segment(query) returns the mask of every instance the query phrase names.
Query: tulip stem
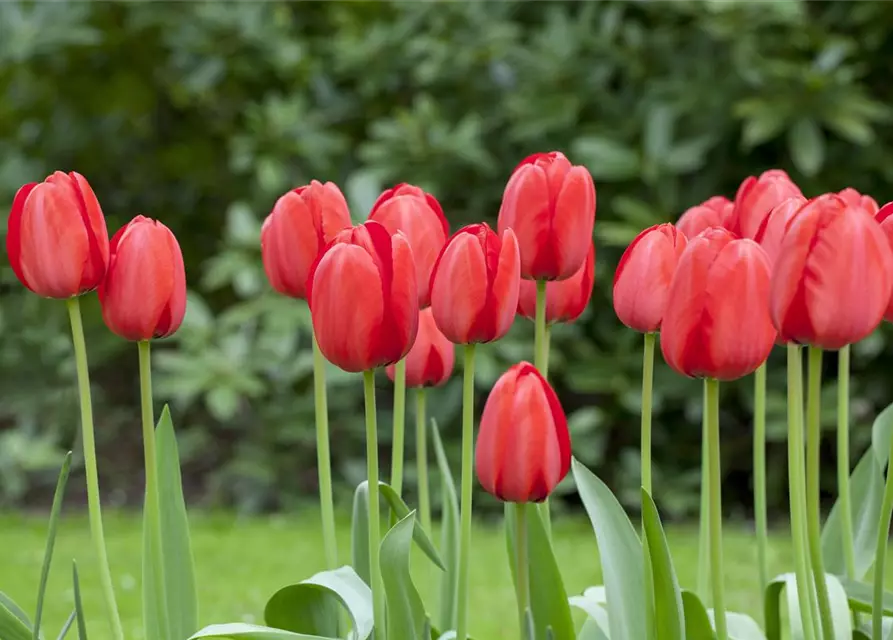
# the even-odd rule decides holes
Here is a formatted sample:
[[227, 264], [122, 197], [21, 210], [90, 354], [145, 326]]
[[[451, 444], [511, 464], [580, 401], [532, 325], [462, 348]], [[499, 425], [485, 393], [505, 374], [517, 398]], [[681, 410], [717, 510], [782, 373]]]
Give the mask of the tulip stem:
[[326, 365], [314, 333], [312, 334], [314, 390], [318, 476], [322, 525], [326, 564], [329, 569], [337, 569], [337, 545], [333, 498], [327, 401]]
[[824, 571], [821, 544], [820, 479], [820, 460], [821, 426], [820, 422], [822, 349], [811, 345], [808, 349], [808, 373], [806, 466], [807, 474], [807, 520], [809, 549], [820, 615], [822, 633], [824, 637], [829, 639], [835, 637], [828, 589]]
[[847, 578], [852, 580], [856, 579], [850, 482], [849, 427], [849, 393], [850, 371], [850, 345], [840, 348], [838, 366], [837, 447], [837, 474], [839, 503], [841, 512], [842, 540], [844, 551]]
[[391, 485], [398, 495], [402, 495], [405, 431], [406, 374], [406, 359], [402, 359], [395, 364], [394, 381], [393, 425]]
[[[875, 557], [873, 598], [872, 603], [872, 638], [883, 638], [883, 612], [885, 565], [891, 519], [893, 515], [893, 468], [888, 464], [882, 507], [880, 517]], [[893, 440], [891, 440], [891, 453], [889, 459], [893, 464]]]
[[366, 433], [369, 527], [369, 556], [370, 586], [372, 591], [374, 622], [374, 637], [378, 640], [385, 640], [385, 606], [382, 589], [379, 557], [380, 533], [379, 480], [377, 425], [375, 395], [375, 371], [370, 369], [364, 372], [364, 382]]
[[552, 325], [547, 323], [544, 331], [545, 353], [544, 362], [542, 363], [542, 367], [541, 373], [544, 378], [548, 380], [550, 347], [551, 341]]
[[642, 384], [641, 417], [641, 478], [642, 486], [651, 496], [652, 490], [651, 440], [652, 434], [652, 400], [654, 356], [656, 337], [656, 333], [645, 333], [644, 340]]
[[[543, 377], [546, 377], [548, 369], [548, 357], [546, 311], [546, 290], [547, 280], [536, 280], [535, 334], [534, 365]], [[551, 542], [551, 516], [549, 500], [547, 497], [538, 507], [547, 536]]]
[[418, 496], [420, 516], [423, 529], [431, 536], [432, 528], [427, 460], [426, 403], [426, 390], [423, 386], [416, 389], [416, 443]]
[[67, 302], [71, 325], [79, 391], [84, 459], [87, 484], [88, 509], [91, 533], [99, 564], [100, 578], [108, 616], [114, 640], [123, 640], [124, 636], [117, 606], [104, 538], [101, 510], [94, 430], [91, 394], [86, 346], [78, 297], [71, 297]]
[[709, 553], [709, 506], [708, 439], [708, 415], [707, 396], [705, 392], [702, 405], [702, 431], [700, 497], [699, 528], [698, 582], [697, 587], [699, 595], [706, 603], [710, 603], [710, 576]]
[[802, 416], [802, 359], [799, 345], [791, 343], [788, 347], [788, 419], [789, 423], [788, 452], [789, 497], [797, 593], [804, 636], [807, 640], [813, 640], [815, 635], [810, 594], [812, 590], [809, 568], [809, 560], [806, 548], [807, 538], [805, 534], [805, 493], [803, 452], [804, 442]]
[[526, 614], [529, 604], [528, 544], [527, 521], [527, 511], [525, 503], [514, 503], [515, 510], [516, 542], [516, 559], [517, 593], [521, 637], [524, 637], [524, 630], [526, 623]]
[[754, 432], [753, 455], [754, 479], [754, 505], [756, 525], [758, 562], [759, 589], [761, 593], [769, 582], [768, 555], [768, 535], [766, 485], [766, 407], [767, 363], [763, 362], [754, 373]]
[[710, 556], [714, 617], [714, 622], [718, 640], [728, 640], [724, 601], [723, 577], [722, 526], [721, 476], [719, 414], [719, 381], [713, 378], [706, 378], [704, 390], [708, 412], [707, 423], [708, 460], [709, 474], [709, 526]]
[[468, 599], [469, 567], [472, 527], [472, 493], [474, 445], [474, 370], [475, 344], [466, 344], [464, 351], [464, 366], [462, 422], [461, 489], [460, 533], [459, 565], [458, 572], [457, 640], [466, 640], [468, 625]]

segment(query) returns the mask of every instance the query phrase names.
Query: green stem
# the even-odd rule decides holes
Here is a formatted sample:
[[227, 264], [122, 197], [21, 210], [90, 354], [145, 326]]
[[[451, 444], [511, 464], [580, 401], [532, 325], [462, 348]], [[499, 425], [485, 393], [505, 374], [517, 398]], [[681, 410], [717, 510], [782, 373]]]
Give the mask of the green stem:
[[374, 625], [374, 637], [378, 640], [385, 640], [385, 605], [381, 579], [381, 571], [379, 559], [380, 542], [379, 473], [377, 425], [375, 395], [374, 370], [366, 370], [364, 374], [364, 385], [366, 428], [368, 496], [370, 581], [373, 599]]
[[319, 490], [324, 547], [327, 567], [334, 570], [338, 567], [337, 556], [337, 543], [333, 497], [327, 401], [327, 389], [325, 367], [326, 365], [314, 333], [312, 337], [315, 412], [317, 455]]
[[891, 450], [887, 470], [884, 494], [877, 538], [874, 574], [874, 584], [872, 606], [872, 639], [879, 639], [883, 637], [883, 611], [885, 564], [891, 520], [893, 513], [893, 439], [891, 439]]
[[799, 345], [791, 343], [788, 347], [788, 419], [789, 423], [788, 450], [789, 497], [797, 592], [803, 630], [806, 640], [814, 640], [815, 634], [810, 595], [812, 590], [807, 551], [805, 547], [807, 540], [805, 534], [805, 496], [803, 450], [804, 444], [802, 416], [802, 359]]
[[766, 407], [767, 365], [765, 361], [754, 373], [754, 432], [753, 455], [754, 479], [754, 503], [757, 539], [759, 588], [761, 593], [769, 582], [768, 557], [768, 535], [766, 485]]
[[527, 525], [527, 511], [525, 503], [515, 503], [516, 545], [516, 558], [517, 594], [521, 635], [522, 638], [526, 621], [526, 614], [529, 604], [528, 542]]
[[853, 581], [856, 577], [850, 483], [849, 421], [850, 346], [846, 345], [839, 350], [838, 373], [837, 425], [837, 470], [838, 492], [841, 518], [842, 536], [847, 578]]
[[707, 395], [705, 390], [702, 411], [702, 437], [701, 460], [700, 497], [699, 528], [698, 581], [697, 586], [699, 595], [708, 605], [710, 602], [709, 592], [710, 588], [709, 553], [709, 500], [708, 443], [708, 416]]
[[393, 417], [392, 460], [391, 485], [398, 495], [402, 495], [405, 429], [406, 374], [406, 359], [398, 361], [395, 366]]
[[429, 482], [427, 462], [426, 400], [426, 390], [423, 386], [416, 390], [416, 445], [418, 493], [420, 517], [423, 529], [431, 536], [432, 530], [431, 513], [429, 491]]
[[[546, 309], [546, 288], [547, 282], [539, 279], [536, 283], [535, 339], [534, 352], [534, 365], [543, 376], [547, 376], [548, 364]], [[548, 498], [538, 505], [548, 538], [551, 540], [551, 515], [549, 502]]]
[[67, 301], [71, 325], [80, 399], [82, 435], [87, 486], [88, 508], [91, 533], [99, 565], [100, 579], [107, 612], [114, 640], [123, 640], [124, 636], [117, 606], [104, 538], [101, 510], [97, 464], [95, 446], [92, 404], [86, 346], [78, 297], [71, 297]]
[[654, 356], [656, 333], [646, 333], [644, 337], [641, 413], [641, 476], [642, 486], [651, 496], [652, 490], [651, 440], [652, 412], [652, 397]]
[[807, 447], [806, 467], [807, 473], [807, 520], [809, 549], [816, 590], [823, 636], [829, 640], [834, 637], [834, 630], [829, 595], [824, 571], [821, 544], [820, 479], [820, 455], [821, 433], [820, 418], [822, 349], [811, 345], [808, 349]]
[[460, 538], [458, 580], [457, 626], [457, 640], [466, 640], [468, 627], [468, 602], [469, 568], [472, 526], [472, 490], [474, 455], [474, 412], [474, 368], [475, 344], [467, 344], [464, 350], [464, 371], [462, 417], [461, 493], [460, 520]]
[[728, 636], [725, 612], [723, 581], [722, 524], [721, 475], [719, 415], [719, 383], [716, 379], [708, 378], [705, 382], [706, 403], [708, 408], [707, 431], [709, 479], [709, 525], [710, 555], [714, 616], [714, 621], [718, 640], [727, 640]]
[[550, 346], [551, 342], [552, 324], [547, 324], [544, 330], [545, 332], [544, 338], [545, 346], [544, 348], [545, 352], [545, 356], [541, 373], [548, 381]]

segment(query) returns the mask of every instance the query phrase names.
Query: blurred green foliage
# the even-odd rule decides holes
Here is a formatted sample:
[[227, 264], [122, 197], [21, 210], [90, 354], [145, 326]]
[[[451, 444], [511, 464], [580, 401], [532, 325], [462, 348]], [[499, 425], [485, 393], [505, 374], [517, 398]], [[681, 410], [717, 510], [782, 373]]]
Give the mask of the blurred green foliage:
[[[576, 325], [555, 328], [551, 370], [573, 425], [574, 452], [633, 504], [637, 502], [641, 337], [618, 324], [611, 306], [611, 278], [622, 248], [641, 228], [678, 217], [686, 208], [718, 193], [732, 197], [742, 177], [773, 167], [786, 168], [808, 195], [852, 186], [886, 202], [893, 186], [893, 142], [889, 62], [893, 57], [893, 12], [886, 3], [773, 1], [594, 2], [0, 3], [0, 202], [9, 203], [17, 187], [59, 169], [80, 171], [93, 183], [113, 231], [138, 212], [160, 218], [175, 231], [183, 247], [191, 291], [187, 321], [176, 338], [156, 344], [156, 394], [173, 403], [185, 463], [184, 480], [195, 500], [253, 510], [283, 507], [314, 494], [316, 478], [307, 306], [272, 294], [262, 272], [258, 243], [260, 223], [280, 193], [315, 178], [335, 181], [344, 188], [356, 220], [362, 220], [379, 191], [401, 180], [418, 184], [439, 197], [454, 229], [473, 220], [494, 221], [505, 182], [516, 163], [530, 152], [560, 149], [593, 172], [598, 190], [596, 291], [590, 308]], [[22, 504], [53, 481], [60, 451], [76, 439], [76, 401], [66, 315], [61, 305], [26, 293], [5, 263], [0, 269], [0, 504]], [[136, 349], [107, 332], [90, 296], [87, 321], [104, 489], [114, 501], [137, 501], [141, 496]], [[655, 484], [658, 501], [669, 515], [682, 516], [696, 508], [701, 403], [699, 382], [675, 376], [660, 362], [655, 376]], [[722, 390], [725, 492], [731, 513], [745, 514], [750, 504], [751, 381], [747, 379]], [[361, 387], [359, 378], [329, 369], [334, 464], [342, 495], [364, 474]], [[854, 349], [854, 455], [869, 438], [865, 427], [879, 407], [889, 402], [891, 377], [883, 335], [876, 335]], [[783, 360], [775, 353], [770, 367], [770, 501], [777, 509], [785, 504]], [[520, 318], [508, 339], [481, 349], [479, 399], [509, 362], [532, 357], [532, 325]], [[456, 378], [429, 402], [456, 452], [459, 389]], [[389, 451], [390, 384], [379, 376], [383, 456]], [[834, 428], [834, 356], [826, 357], [826, 428]]]

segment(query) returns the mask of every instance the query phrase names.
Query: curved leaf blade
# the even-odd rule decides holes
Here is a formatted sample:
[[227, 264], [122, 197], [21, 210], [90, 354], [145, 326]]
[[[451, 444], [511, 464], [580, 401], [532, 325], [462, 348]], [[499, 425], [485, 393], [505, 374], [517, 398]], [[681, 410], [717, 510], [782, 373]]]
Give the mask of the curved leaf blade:
[[368, 481], [362, 481], [357, 487], [354, 493], [353, 503], [351, 537], [352, 553], [352, 567], [366, 584], [370, 584], [370, 572], [369, 539]]
[[645, 539], [650, 561], [654, 599], [655, 613], [654, 620], [657, 640], [684, 640], [685, 632], [684, 613], [681, 592], [669, 548], [656, 506], [648, 492], [642, 487], [641, 494]]
[[427, 627], [427, 617], [422, 600], [412, 581], [410, 570], [410, 555], [415, 516], [415, 512], [412, 512], [396, 524], [384, 537], [381, 543], [380, 565], [387, 606], [387, 637], [391, 640], [425, 640], [425, 631]]
[[211, 639], [222, 640], [338, 640], [334, 638], [328, 638], [317, 636], [295, 633], [283, 630], [243, 623], [231, 623], [227, 624], [219, 624], [207, 626], [191, 636], [189, 640]]
[[872, 430], [871, 447], [875, 455], [878, 465], [882, 469], [887, 465], [889, 454], [891, 447], [890, 442], [893, 437], [893, 402], [877, 415], [872, 425]]
[[[27, 623], [20, 617], [21, 609], [10, 600], [4, 596], [3, 600], [0, 600], [0, 637], [4, 640], [31, 640], [32, 636], [32, 631], [29, 623]], [[8, 604], [12, 604], [11, 608]]]
[[64, 494], [68, 479], [72, 460], [72, 452], [68, 451], [63, 461], [54, 494], [50, 516], [44, 557], [40, 577], [33, 630], [33, 639], [38, 640], [40, 636], [40, 627], [42, 615], [47, 582], [53, 554], [58, 525], [58, 521], [61, 511]]
[[441, 521], [441, 551], [446, 569], [441, 576], [440, 587], [439, 626], [443, 629], [455, 629], [456, 623], [458, 592], [459, 520], [459, 508], [455, 482], [443, 447], [436, 421], [432, 418], [431, 423], [432, 442], [441, 479], [442, 510]]
[[574, 640], [575, 632], [568, 598], [558, 564], [541, 516], [536, 504], [529, 503], [524, 506], [527, 513], [529, 574], [530, 611], [534, 624], [534, 639], [545, 640], [550, 637], [556, 640]]
[[[436, 548], [429, 538], [428, 533], [423, 528], [418, 518], [415, 518], [413, 533], [413, 539], [423, 553], [441, 570], [445, 570], [445, 567]], [[411, 511], [409, 507], [395, 489], [385, 482], [379, 481], [380, 494], [386, 501], [398, 520], [406, 517]]]
[[698, 597], [694, 592], [687, 590], [683, 590], [681, 596], [683, 605], [686, 634], [686, 640], [715, 640], [715, 634], [710, 618], [706, 609]]

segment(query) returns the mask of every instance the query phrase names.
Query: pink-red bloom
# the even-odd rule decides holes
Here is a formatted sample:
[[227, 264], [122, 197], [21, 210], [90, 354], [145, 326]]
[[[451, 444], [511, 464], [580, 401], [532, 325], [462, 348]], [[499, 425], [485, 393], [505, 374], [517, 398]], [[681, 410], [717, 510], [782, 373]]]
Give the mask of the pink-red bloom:
[[777, 205], [791, 197], [802, 196], [800, 189], [792, 182], [787, 173], [782, 170], [775, 169], [763, 172], [759, 177], [750, 176], [741, 183], [735, 198], [734, 209], [735, 231], [740, 235], [747, 238], [754, 238], [764, 219]]
[[596, 194], [592, 177], [585, 167], [572, 165], [561, 152], [534, 154], [524, 159], [514, 171], [506, 186], [498, 218], [498, 229], [500, 234], [511, 227], [517, 236], [521, 259], [521, 276], [526, 279], [544, 280], [563, 280], [571, 277], [579, 270], [586, 258], [591, 242], [596, 210]]
[[778, 204], [763, 221], [753, 239], [763, 248], [766, 253], [771, 265], [775, 264], [785, 234], [790, 223], [807, 201], [803, 196], [794, 196]]
[[419, 319], [417, 287], [412, 252], [408, 242], [401, 232], [392, 235], [378, 222], [368, 221], [364, 224], [338, 232], [311, 269], [306, 286], [314, 330], [321, 351], [328, 360], [348, 372], [358, 372], [392, 364], [406, 356], [416, 339]]
[[776, 335], [769, 313], [770, 265], [764, 251], [750, 239], [738, 239], [726, 229], [714, 228], [706, 231], [691, 241], [679, 261], [670, 290], [661, 329], [661, 348], [665, 360], [672, 369], [686, 376], [733, 380], [752, 373], [766, 360], [772, 348]]
[[771, 314], [781, 340], [832, 349], [837, 349], [864, 339], [878, 326], [888, 306], [893, 288], [893, 255], [881, 226], [859, 206], [851, 206], [837, 194], [826, 194], [811, 200], [803, 206], [789, 225], [774, 266], [771, 294]]
[[[444, 384], [452, 374], [455, 356], [455, 347], [437, 327], [430, 306], [420, 312], [418, 334], [414, 344], [405, 358], [406, 372], [406, 386], [410, 388], [436, 386]], [[389, 378], [393, 381], [395, 374], [395, 365], [388, 365], [386, 371]]]
[[508, 332], [514, 319], [518, 303], [520, 276], [519, 270], [520, 260], [517, 241], [513, 231], [508, 229], [498, 236], [486, 223], [466, 226], [455, 233], [443, 248], [433, 269], [430, 283], [432, 312], [438, 327], [449, 340], [458, 344], [489, 342], [500, 338]]
[[[551, 281], [546, 283], [546, 306], [545, 310], [546, 322], [550, 324], [558, 322], [571, 323], [578, 319], [588, 305], [592, 295], [594, 280], [595, 248], [593, 243], [582, 267], [571, 278], [561, 281]], [[520, 284], [518, 313], [530, 319], [535, 321], [536, 303], [536, 282], [529, 280], [522, 280]]]
[[498, 379], [488, 398], [481, 419], [475, 457], [476, 472], [483, 489], [503, 501], [519, 503], [544, 501], [569, 471], [571, 460], [571, 443], [565, 414], [554, 391], [534, 366], [525, 361], [513, 366]]
[[852, 188], [846, 188], [837, 193], [849, 206], [863, 210], [870, 215], [875, 216], [879, 209], [878, 203], [871, 197], [863, 194]]
[[109, 258], [109, 241], [105, 220], [98, 201], [86, 179], [75, 171], [68, 174], [57, 171], [41, 183], [29, 183], [20, 188], [15, 196], [8, 220], [6, 247], [13, 272], [22, 284], [32, 291], [42, 296], [61, 299], [79, 295], [97, 288], [105, 275]]
[[109, 265], [106, 276], [98, 291], [104, 321], [111, 331], [128, 340], [139, 341], [170, 336], [180, 327], [186, 311], [186, 283], [184, 263], [179, 244], [171, 230], [158, 221], [139, 215], [118, 231], [111, 240]]
[[687, 239], [692, 239], [708, 228], [719, 227], [730, 229], [734, 226], [734, 203], [723, 196], [714, 196], [702, 203], [686, 210], [676, 223], [676, 228], [685, 235]]
[[264, 269], [273, 288], [280, 293], [296, 298], [306, 298], [305, 287], [310, 270], [323, 248], [342, 230], [352, 225], [347, 204], [339, 188], [331, 182], [323, 184], [315, 180], [309, 185], [300, 187], [288, 192], [279, 198], [263, 225], [261, 233], [261, 246]]
[[429, 282], [434, 263], [449, 236], [449, 225], [437, 200], [417, 187], [406, 184], [400, 184], [382, 193], [372, 208], [368, 219], [377, 221], [385, 226], [390, 233], [402, 232], [409, 242], [413, 252], [419, 293], [419, 304], [422, 309], [430, 304]]
[[[893, 201], [880, 208], [875, 217], [885, 235], [892, 250], [893, 250]], [[889, 322], [893, 322], [893, 294], [891, 294], [891, 299], [883, 318]]]
[[644, 333], [657, 331], [661, 325], [672, 279], [679, 259], [687, 245], [686, 236], [671, 224], [665, 223], [645, 229], [634, 239], [623, 254], [616, 270], [613, 285], [613, 301], [615, 312], [622, 323], [631, 328]]

